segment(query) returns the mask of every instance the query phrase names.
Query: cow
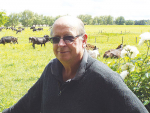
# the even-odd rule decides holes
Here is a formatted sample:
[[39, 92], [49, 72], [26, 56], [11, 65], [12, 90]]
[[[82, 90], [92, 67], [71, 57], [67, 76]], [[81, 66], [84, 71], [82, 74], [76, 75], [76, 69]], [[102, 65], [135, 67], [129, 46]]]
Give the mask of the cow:
[[14, 31], [17, 31], [17, 29], [15, 28], [10, 28]]
[[32, 42], [32, 38], [34, 37], [29, 37], [29, 43]]
[[6, 31], [8, 29], [11, 29], [11, 27], [6, 27]]
[[33, 48], [35, 49], [35, 44], [39, 44], [37, 45], [41, 44], [41, 48], [43, 43], [45, 47], [45, 43], [49, 41], [49, 38], [47, 37], [32, 37], [31, 39]]
[[22, 30], [22, 29], [20, 29], [16, 31], [16, 35], [19, 31], [21, 34]]
[[94, 50], [99, 49], [95, 46], [96, 45], [86, 44], [86, 49], [89, 50]]
[[43, 28], [38, 28], [38, 30], [43, 30]]
[[121, 52], [123, 49], [123, 44], [121, 44], [115, 49], [111, 49], [105, 52], [103, 56], [103, 58], [120, 58]]
[[31, 27], [29, 28], [31, 29], [35, 29], [35, 27], [33, 26]]
[[21, 30], [25, 30], [25, 28], [21, 28]]
[[87, 44], [86, 44], [86, 49], [88, 53], [91, 57], [96, 58], [100, 56], [100, 54], [97, 47], [95, 45]]
[[0, 44], [4, 44], [5, 46], [5, 43], [12, 43], [13, 41], [14, 45], [16, 42], [18, 45], [18, 38], [11, 36], [4, 36], [6, 37], [2, 37], [0, 41]]
[[38, 31], [38, 29], [33, 29], [33, 33], [35, 31]]
[[[44, 35], [44, 39], [45, 37], [48, 41], [47, 42], [49, 41], [49, 35]], [[31, 42], [32, 44], [32, 38], [34, 37], [29, 37], [29, 44]]]
[[2, 28], [0, 26], [0, 31], [2, 31]]
[[0, 31], [3, 31], [1, 30], [5, 28], [4, 27], [0, 27]]

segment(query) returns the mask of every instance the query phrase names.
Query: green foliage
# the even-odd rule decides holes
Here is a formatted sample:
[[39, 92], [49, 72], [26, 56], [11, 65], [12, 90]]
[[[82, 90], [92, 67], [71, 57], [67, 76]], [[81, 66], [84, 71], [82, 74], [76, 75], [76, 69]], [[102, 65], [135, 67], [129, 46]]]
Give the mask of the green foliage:
[[118, 25], [124, 25], [125, 21], [125, 20], [123, 16], [121, 16], [115, 19], [115, 23]]
[[92, 23], [92, 16], [87, 14], [85, 15], [78, 15], [77, 17], [81, 19], [85, 25], [91, 25]]
[[126, 20], [125, 24], [128, 25], [134, 25], [134, 21], [132, 20]]
[[21, 13], [21, 19], [20, 20], [23, 26], [28, 27], [28, 26], [32, 26], [34, 17], [34, 13], [32, 11], [26, 10], [25, 11]]
[[7, 22], [8, 18], [6, 15], [7, 14], [3, 11], [1, 12], [0, 13], [0, 26], [5, 24]]
[[14, 27], [18, 25], [19, 24], [20, 14], [15, 13], [11, 13], [9, 16], [9, 18], [7, 24], [4, 25], [8, 27], [9, 26], [10, 26]]

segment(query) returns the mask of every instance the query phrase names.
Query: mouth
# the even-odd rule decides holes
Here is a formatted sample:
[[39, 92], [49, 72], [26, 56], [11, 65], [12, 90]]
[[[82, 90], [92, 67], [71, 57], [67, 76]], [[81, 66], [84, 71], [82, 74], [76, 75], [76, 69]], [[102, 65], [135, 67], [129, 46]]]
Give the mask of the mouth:
[[69, 51], [57, 51], [62, 54], [64, 53], [67, 53]]

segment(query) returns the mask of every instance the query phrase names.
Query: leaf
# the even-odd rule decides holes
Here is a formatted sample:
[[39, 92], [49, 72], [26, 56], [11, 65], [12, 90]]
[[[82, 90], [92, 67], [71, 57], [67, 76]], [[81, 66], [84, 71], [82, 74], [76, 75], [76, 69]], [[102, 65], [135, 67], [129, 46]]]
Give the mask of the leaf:
[[149, 100], [145, 100], [143, 104], [146, 105], [148, 105], [150, 102]]

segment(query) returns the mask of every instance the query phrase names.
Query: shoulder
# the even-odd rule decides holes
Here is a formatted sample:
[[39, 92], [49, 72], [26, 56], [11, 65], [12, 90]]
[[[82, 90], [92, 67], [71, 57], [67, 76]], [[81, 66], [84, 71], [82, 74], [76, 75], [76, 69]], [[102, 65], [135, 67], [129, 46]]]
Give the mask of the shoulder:
[[95, 81], [99, 81], [100, 83], [104, 83], [108, 85], [109, 83], [109, 85], [116, 84], [121, 84], [119, 83], [123, 84], [122, 83], [124, 84], [124, 82], [120, 75], [116, 72], [114, 71], [109, 67], [105, 64], [97, 60], [95, 60], [90, 66], [87, 71], [87, 75], [89, 75], [90, 79], [93, 79]]

